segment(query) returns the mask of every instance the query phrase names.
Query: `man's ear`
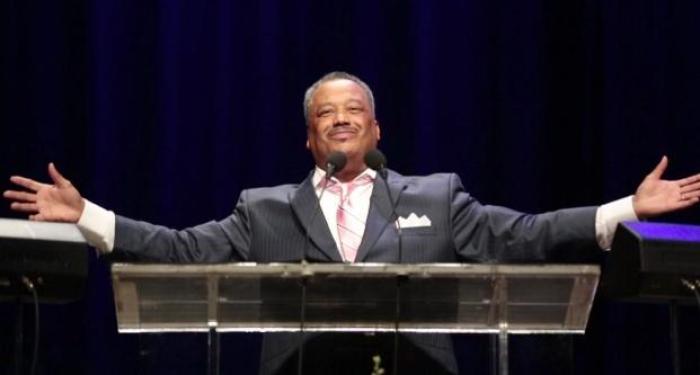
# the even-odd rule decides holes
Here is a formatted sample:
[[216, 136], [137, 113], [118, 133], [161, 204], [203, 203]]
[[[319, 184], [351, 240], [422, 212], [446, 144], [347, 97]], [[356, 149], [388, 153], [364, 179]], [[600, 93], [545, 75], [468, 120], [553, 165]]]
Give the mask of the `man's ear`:
[[309, 149], [310, 149], [310, 146], [308, 138], [307, 139], [305, 145], [306, 148]]
[[374, 120], [374, 128], [375, 136], [376, 140], [380, 140], [381, 136], [381, 132], [379, 124], [380, 123], [376, 120]]

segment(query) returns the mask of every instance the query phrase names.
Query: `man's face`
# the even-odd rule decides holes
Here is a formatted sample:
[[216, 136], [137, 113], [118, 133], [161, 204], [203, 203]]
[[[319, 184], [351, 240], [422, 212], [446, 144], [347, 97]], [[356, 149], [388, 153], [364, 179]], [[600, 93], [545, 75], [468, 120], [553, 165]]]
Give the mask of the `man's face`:
[[350, 80], [340, 79], [326, 82], [319, 86], [310, 102], [307, 146], [311, 151], [317, 165], [324, 168], [327, 156], [334, 151], [341, 151], [347, 154], [348, 160], [347, 168], [364, 169], [363, 158], [367, 151], [376, 148], [380, 135], [380, 130], [365, 92], [358, 84]]

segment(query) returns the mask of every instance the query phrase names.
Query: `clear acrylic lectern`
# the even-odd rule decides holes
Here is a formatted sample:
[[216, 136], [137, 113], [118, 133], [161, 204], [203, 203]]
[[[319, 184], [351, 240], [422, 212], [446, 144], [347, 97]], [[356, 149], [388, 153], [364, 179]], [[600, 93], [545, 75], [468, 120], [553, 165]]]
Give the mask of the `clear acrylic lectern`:
[[499, 335], [499, 373], [508, 373], [507, 334], [548, 333], [584, 333], [600, 273], [598, 266], [586, 265], [490, 265], [468, 264], [379, 264], [233, 263], [210, 265], [113, 264], [112, 273], [119, 331], [123, 333], [187, 331], [261, 331], [334, 331], [338, 332], [377, 331], [465, 333], [493, 333]]

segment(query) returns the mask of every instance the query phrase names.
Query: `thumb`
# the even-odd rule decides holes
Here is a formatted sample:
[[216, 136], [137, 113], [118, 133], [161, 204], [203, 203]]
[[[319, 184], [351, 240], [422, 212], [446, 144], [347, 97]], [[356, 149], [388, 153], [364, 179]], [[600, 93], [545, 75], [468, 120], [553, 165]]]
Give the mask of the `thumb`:
[[651, 173], [648, 176], [656, 179], [660, 179], [666, 169], [668, 165], [668, 160], [667, 156], [664, 155], [661, 160]]
[[55, 166], [53, 162], [51, 162], [48, 167], [48, 171], [51, 178], [57, 187], [61, 188], [70, 186], [71, 185], [70, 181], [66, 179], [63, 175], [61, 175]]

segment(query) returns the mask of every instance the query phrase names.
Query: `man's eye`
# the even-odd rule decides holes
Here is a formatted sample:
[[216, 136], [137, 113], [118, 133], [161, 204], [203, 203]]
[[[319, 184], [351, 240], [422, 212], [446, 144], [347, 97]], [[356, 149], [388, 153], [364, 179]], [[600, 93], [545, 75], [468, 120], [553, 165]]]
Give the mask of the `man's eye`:
[[352, 107], [347, 110], [351, 113], [361, 113], [363, 110], [363, 108], [361, 107]]
[[321, 117], [326, 117], [332, 114], [332, 111], [330, 110], [322, 110], [318, 112], [318, 116]]

